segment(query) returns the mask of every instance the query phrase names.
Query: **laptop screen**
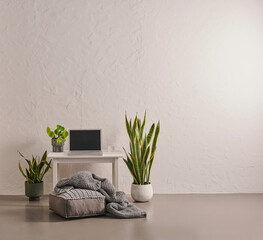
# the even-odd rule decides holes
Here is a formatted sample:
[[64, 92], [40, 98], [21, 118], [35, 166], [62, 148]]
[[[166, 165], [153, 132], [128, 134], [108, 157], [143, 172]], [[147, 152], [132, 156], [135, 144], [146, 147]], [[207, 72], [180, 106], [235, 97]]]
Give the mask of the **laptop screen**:
[[101, 130], [70, 130], [70, 150], [101, 150]]

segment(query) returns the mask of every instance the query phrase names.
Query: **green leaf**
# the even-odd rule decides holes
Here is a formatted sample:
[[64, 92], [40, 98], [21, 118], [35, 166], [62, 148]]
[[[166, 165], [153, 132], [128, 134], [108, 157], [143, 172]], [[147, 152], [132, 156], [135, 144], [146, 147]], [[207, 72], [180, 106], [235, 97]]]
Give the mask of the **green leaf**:
[[137, 114], [133, 122], [132, 129], [132, 138], [136, 137], [135, 136], [137, 123]]
[[146, 179], [147, 184], [149, 184], [150, 175], [152, 163], [153, 163], [154, 155], [151, 155], [150, 160], [147, 162], [148, 168]]
[[154, 137], [152, 145], [151, 153], [154, 153], [156, 149], [156, 145], [160, 130], [160, 123], [159, 120], [156, 128]]
[[51, 166], [52, 158], [48, 163], [46, 160], [46, 168], [44, 169], [43, 170], [40, 174], [39, 177], [40, 182], [41, 182], [44, 176], [48, 171], [50, 168], [51, 170]]
[[141, 172], [143, 181], [144, 183], [146, 175], [144, 173], [146, 166], [149, 155], [150, 149], [150, 147], [148, 146], [143, 156], [142, 157], [142, 167]]
[[144, 156], [143, 161], [144, 159], [144, 163], [145, 165], [147, 161], [149, 156], [150, 151], [150, 147], [147, 147], [147, 149]]
[[131, 161], [129, 161], [125, 159], [123, 159], [127, 166], [130, 172], [133, 177], [134, 181], [134, 183], [138, 184], [138, 182], [135, 175], [134, 174], [133, 168], [131, 164]]
[[26, 170], [26, 174], [28, 179], [31, 179], [31, 176], [27, 168]]
[[22, 169], [20, 162], [19, 163], [19, 169], [23, 176], [26, 178], [26, 176]]
[[46, 150], [43, 155], [41, 159], [41, 161], [45, 161], [47, 158], [47, 150]]
[[125, 148], [123, 148], [125, 152], [127, 159], [128, 162], [130, 167], [130, 171], [132, 171], [132, 174], [134, 178], [135, 179], [137, 180], [134, 182], [138, 183], [138, 177], [135, 166], [135, 162], [134, 157], [133, 155], [129, 153], [129, 155], [126, 151]]
[[67, 138], [69, 133], [67, 133], [69, 132], [65, 130], [62, 134], [62, 135], [64, 139]]
[[137, 175], [139, 179], [139, 183], [141, 184], [141, 168], [140, 170], [141, 166], [140, 162], [141, 164], [140, 152], [139, 145], [139, 141], [137, 137], [135, 139], [135, 163], [136, 161], [135, 167]]
[[32, 168], [29, 169], [30, 174], [33, 178], [37, 175], [36, 174]]
[[141, 150], [141, 156], [143, 157], [145, 153], [147, 146], [147, 138], [146, 135], [142, 141]]
[[152, 138], [155, 127], [155, 124], [152, 124], [152, 125], [147, 136], [147, 142], [150, 143]]
[[141, 127], [141, 134], [140, 138], [142, 139], [143, 134], [146, 121], [146, 110], [144, 116], [144, 117]]
[[22, 154], [22, 153], [18, 151], [19, 155], [23, 158], [25, 159], [25, 158]]
[[125, 118], [126, 130], [128, 134], [129, 138], [131, 138], [131, 130], [130, 125], [127, 119], [127, 115], [125, 113]]
[[146, 137], [142, 140], [142, 144], [140, 149], [141, 155], [141, 164], [140, 162], [141, 166], [141, 170], [140, 168], [141, 172], [142, 182], [144, 182], [143, 171], [144, 173], [145, 164], [144, 160], [147, 144], [147, 137], [145, 136]]
[[48, 163], [47, 161], [47, 166], [44, 172], [43, 176], [47, 173], [50, 168], [51, 170], [51, 164], [52, 160], [51, 159]]
[[27, 162], [30, 167], [31, 165], [31, 161], [27, 159], [23, 156], [21, 152], [18, 151], [19, 155]]
[[[144, 175], [144, 176], [148, 175], [146, 174], [149, 173], [149, 161], [148, 161], [145, 168]], [[149, 182], [150, 181], [146, 180], [146, 183], [149, 184]]]
[[64, 138], [60, 137], [58, 138], [57, 139], [57, 143], [60, 143], [64, 140], [62, 139]]
[[137, 124], [137, 135], [140, 141], [141, 141], [141, 123], [140, 119], [138, 119]]
[[135, 156], [135, 147], [133, 139], [131, 142], [130, 140], [130, 150], [132, 155]]
[[149, 165], [149, 167], [147, 179], [147, 183], [149, 183], [150, 174], [152, 166], [153, 161], [154, 159], [156, 147], [157, 141], [159, 135], [160, 129], [160, 122], [159, 120], [156, 128], [154, 137], [151, 150], [151, 154], [149, 162], [150, 162]]
[[58, 135], [59, 133], [59, 129], [58, 128], [54, 130], [55, 135]]
[[45, 151], [38, 166], [38, 170], [37, 168], [38, 173], [40, 173], [43, 167], [46, 163], [47, 155], [47, 151]]
[[54, 133], [55, 132], [51, 131], [50, 127], [47, 127], [47, 133], [49, 137], [54, 138]]
[[64, 131], [65, 128], [61, 125], [57, 125], [57, 129], [61, 131]]

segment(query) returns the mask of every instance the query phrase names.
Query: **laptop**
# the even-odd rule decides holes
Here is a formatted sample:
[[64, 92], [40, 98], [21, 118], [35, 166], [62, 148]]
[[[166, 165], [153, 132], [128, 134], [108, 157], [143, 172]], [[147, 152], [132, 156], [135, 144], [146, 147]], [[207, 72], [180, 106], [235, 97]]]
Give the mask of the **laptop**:
[[70, 151], [67, 153], [70, 155], [102, 155], [101, 146], [101, 130], [70, 130], [69, 133], [69, 137]]

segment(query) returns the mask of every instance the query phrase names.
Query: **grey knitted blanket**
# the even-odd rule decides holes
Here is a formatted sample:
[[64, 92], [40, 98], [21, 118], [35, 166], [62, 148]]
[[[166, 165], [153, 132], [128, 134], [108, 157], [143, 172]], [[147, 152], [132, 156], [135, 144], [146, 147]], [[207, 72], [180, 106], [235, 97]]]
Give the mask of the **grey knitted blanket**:
[[86, 189], [96, 191], [100, 193], [105, 196], [106, 202], [106, 211], [108, 216], [120, 218], [141, 218], [146, 217], [146, 212], [129, 203], [124, 192], [120, 191], [116, 191], [114, 186], [108, 179], [99, 177], [92, 173], [88, 171], [82, 171], [69, 178], [64, 178], [59, 181], [56, 185], [53, 192], [57, 195], [67, 192], [75, 188], [82, 189]]

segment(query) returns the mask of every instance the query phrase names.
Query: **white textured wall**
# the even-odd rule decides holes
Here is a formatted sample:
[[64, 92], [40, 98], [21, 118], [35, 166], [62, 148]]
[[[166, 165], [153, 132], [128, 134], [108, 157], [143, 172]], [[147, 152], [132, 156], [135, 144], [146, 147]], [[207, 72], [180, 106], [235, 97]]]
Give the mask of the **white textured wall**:
[[[194, 192], [262, 192], [263, 188], [263, 18], [263, 1], [250, 0], [242, 1], [203, 0], [197, 1], [170, 0], [134, 1], [112, 1], [20, 0], [0, 0], [0, 7], [0, 194], [20, 194], [24, 192], [23, 179], [18, 170], [18, 149], [27, 156], [32, 153], [40, 154], [46, 149], [51, 149], [50, 141], [45, 132], [46, 126], [59, 123], [71, 128], [101, 128], [103, 132], [103, 147], [114, 146], [118, 149], [128, 144], [124, 123], [125, 110], [131, 117], [137, 112], [142, 114], [146, 108], [148, 112], [148, 125], [153, 121], [161, 120], [161, 130], [156, 159], [153, 166], [152, 181], [155, 193]], [[84, 166], [72, 167], [68, 165], [61, 168], [63, 177], [85, 167], [110, 178], [110, 166]], [[128, 192], [131, 178], [126, 168], [122, 162], [120, 169], [121, 188]], [[50, 171], [45, 181], [47, 193], [51, 190], [52, 175]]]

